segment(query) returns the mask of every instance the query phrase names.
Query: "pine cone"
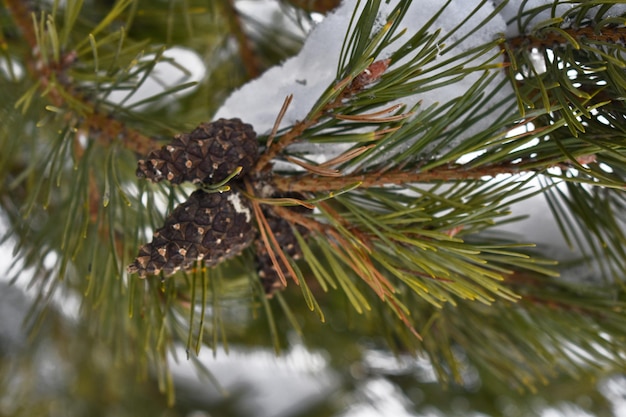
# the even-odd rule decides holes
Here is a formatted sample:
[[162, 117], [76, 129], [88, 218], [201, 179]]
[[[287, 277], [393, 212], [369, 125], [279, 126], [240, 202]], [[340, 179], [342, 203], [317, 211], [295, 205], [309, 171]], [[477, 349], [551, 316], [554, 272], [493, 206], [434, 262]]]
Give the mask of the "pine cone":
[[223, 193], [207, 193], [201, 190], [195, 191], [186, 202], [181, 204], [166, 218], [164, 226], [156, 231], [151, 242], [142, 246], [136, 259], [127, 269], [129, 273], [138, 273], [140, 277], [159, 274], [162, 270], [166, 277], [180, 270], [186, 270], [192, 267], [195, 261], [202, 260], [209, 266], [215, 265], [226, 259], [236, 256], [251, 243], [255, 235], [253, 224], [251, 204], [238, 191], [232, 189]]
[[166, 179], [173, 184], [179, 184], [186, 181], [197, 183], [216, 183], [225, 179], [240, 166], [242, 167], [241, 176], [250, 171], [258, 158], [258, 144], [255, 133], [251, 125], [243, 123], [240, 119], [220, 119], [211, 123], [203, 123], [190, 133], [176, 135], [171, 143], [149, 153], [146, 159], [138, 162], [137, 176], [156, 182]]

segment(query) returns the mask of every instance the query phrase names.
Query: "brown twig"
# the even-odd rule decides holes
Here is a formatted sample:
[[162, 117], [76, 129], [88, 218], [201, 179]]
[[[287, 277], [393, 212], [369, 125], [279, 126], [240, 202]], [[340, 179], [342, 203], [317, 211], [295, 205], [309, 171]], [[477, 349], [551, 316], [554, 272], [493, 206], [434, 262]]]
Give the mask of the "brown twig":
[[235, 5], [235, 0], [226, 0], [225, 5], [226, 11], [228, 18], [231, 31], [233, 33], [238, 45], [241, 58], [247, 73], [247, 76], [251, 79], [256, 78], [261, 72], [258, 58], [252, 49], [249, 39], [243, 29], [240, 15]]
[[144, 155], [156, 147], [156, 139], [145, 135], [135, 129], [129, 127], [121, 121], [114, 118], [109, 114], [97, 111], [84, 117], [79, 127], [86, 130], [94, 138], [105, 144], [110, 144], [119, 139], [125, 148], [140, 155]]
[[[40, 56], [36, 37], [30, 11], [22, 0], [4, 0], [4, 4], [11, 13], [13, 20], [33, 52], [31, 56], [26, 58], [27, 66], [33, 77], [40, 80], [40, 89], [52, 105], [59, 108], [66, 108], [70, 109], [69, 119], [76, 120], [77, 128], [96, 135], [97, 140], [107, 145], [120, 139], [126, 148], [139, 154], [144, 154], [157, 145], [155, 139], [127, 126], [122, 122], [113, 118], [111, 114], [96, 108], [86, 97], [78, 92], [72, 85], [67, 74], [67, 70], [75, 61], [75, 53], [72, 51], [64, 53], [58, 62]], [[72, 98], [70, 103], [66, 97]]]
[[285, 159], [289, 162], [299, 166], [309, 172], [316, 175], [321, 176], [325, 176], [338, 177], [342, 175], [338, 170], [330, 168], [323, 167], [318, 165], [314, 165], [291, 156], [286, 156]]
[[626, 40], [626, 27], [621, 27], [605, 27], [598, 31], [591, 27], [572, 28], [549, 31], [544, 28], [544, 32], [542, 37], [527, 35], [520, 36], [508, 39], [507, 42], [512, 49], [527, 48], [527, 49], [538, 48], [549, 48], [558, 45], [562, 45], [571, 44], [571, 40], [562, 34], [567, 34], [570, 38], [578, 41], [586, 39], [597, 42], [616, 43], [624, 43]]
[[[37, 41], [30, 11], [27, 6], [25, 1], [21, 0], [4, 0], [5, 6], [11, 14], [16, 25], [20, 30], [27, 43], [31, 46], [37, 45]], [[34, 54], [37, 49], [31, 49]]]
[[317, 123], [319, 119], [314, 119], [298, 122], [286, 133], [281, 136], [280, 140], [273, 142], [260, 157], [254, 169], [255, 172], [261, 172], [269, 163], [273, 159], [283, 150], [289, 145], [296, 141], [298, 137], [300, 137], [305, 130]]
[[267, 139], [266, 146], [271, 147], [273, 141], [278, 131], [281, 122], [289, 106], [293, 99], [293, 94], [289, 94], [285, 99], [277, 117], [275, 121], [271, 132]]
[[274, 175], [273, 182], [275, 187], [284, 192], [312, 192], [338, 190], [359, 182], [361, 187], [365, 188], [389, 185], [398, 185], [410, 183], [440, 181], [448, 181], [478, 179], [484, 177], [491, 177], [501, 174], [518, 174], [522, 171], [519, 166], [505, 165], [495, 165], [491, 167], [484, 167], [473, 169], [467, 169], [459, 165], [448, 165], [423, 172], [417, 171], [409, 172], [398, 169], [391, 170], [380, 173], [374, 172], [350, 174], [339, 177], [322, 177], [310, 174], [287, 176]]
[[318, 167], [325, 168], [332, 167], [349, 161], [359, 156], [370, 149], [374, 148], [377, 145], [373, 144], [369, 144], [371, 145], [361, 146], [357, 148], [349, 150], [341, 154], [336, 157], [326, 161], [318, 165]]

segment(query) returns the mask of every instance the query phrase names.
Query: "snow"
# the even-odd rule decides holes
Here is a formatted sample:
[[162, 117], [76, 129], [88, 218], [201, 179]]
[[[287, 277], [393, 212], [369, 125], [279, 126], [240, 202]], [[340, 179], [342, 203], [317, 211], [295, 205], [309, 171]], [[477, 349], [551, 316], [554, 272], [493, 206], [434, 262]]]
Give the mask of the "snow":
[[[281, 127], [289, 126], [305, 118], [324, 91], [338, 81], [336, 72], [343, 43], [353, 11], [360, 4], [354, 0], [347, 0], [313, 29], [300, 53], [279, 66], [273, 68], [232, 94], [216, 114], [214, 118], [227, 118], [238, 117], [253, 125], [259, 134], [266, 134], [271, 130], [285, 98], [293, 94], [293, 100], [283, 119]], [[441, 51], [435, 61], [421, 68], [421, 79], [434, 77], [438, 74], [460, 64], [459, 60], [437, 68], [442, 62], [476, 47], [497, 39], [506, 29], [505, 20], [499, 16], [489, 17], [494, 11], [493, 4], [487, 3], [480, 7], [481, 0], [452, 1], [433, 24], [430, 31], [441, 30], [441, 37], [454, 32], [440, 47]], [[404, 97], [395, 102], [385, 104], [385, 108], [399, 103], [411, 108], [420, 102], [422, 110], [434, 105], [442, 105], [460, 97], [480, 80], [484, 71], [474, 71], [450, 84]], [[387, 59], [398, 47], [407, 41], [441, 10], [447, 1], [434, 0], [427, 2], [413, 2], [400, 24], [400, 30], [407, 29], [405, 33], [393, 44], [384, 50], [376, 59]], [[321, 163], [336, 156], [346, 149], [348, 145], [333, 145], [297, 144], [297, 151], [308, 154], [309, 159]], [[495, 106], [491, 112], [489, 108], [480, 109], [485, 114], [458, 138], [439, 151], [444, 152], [463, 140], [490, 127], [502, 113]], [[493, 94], [493, 104], [513, 97], [513, 90], [505, 80], [505, 73], [498, 68], [491, 71], [495, 77], [484, 90], [482, 94]], [[395, 0], [381, 5], [377, 22], [382, 26], [399, 2]], [[499, 53], [495, 48], [489, 53], [464, 63], [465, 67], [478, 66]], [[444, 49], [478, 27], [480, 28], [461, 43], [448, 50]], [[413, 57], [410, 55], [390, 64], [389, 72]], [[291, 164], [278, 163], [274, 166], [279, 170], [296, 169]], [[411, 145], [407, 143], [401, 147], [394, 148], [394, 152], [401, 152]], [[377, 156], [369, 161], [374, 164], [383, 157]], [[498, 56], [492, 63], [502, 62], [502, 56]], [[391, 156], [388, 151], [383, 158]], [[477, 8], [476, 13], [469, 13]]]
[[355, 1], [346, 1], [311, 32], [304, 46], [298, 55], [267, 71], [260, 77], [250, 82], [233, 94], [213, 118], [229, 118], [238, 117], [254, 126], [257, 133], [266, 133], [270, 131], [285, 99], [288, 95], [293, 94], [294, 98], [283, 121], [283, 125], [291, 124], [304, 118], [317, 99], [334, 79], [341, 46]]
[[250, 222], [252, 217], [251, 212], [248, 206], [244, 205], [241, 201], [239, 194], [234, 192], [229, 192], [227, 198], [230, 202], [234, 209], [236, 213], [241, 213], [245, 214], [246, 218], [246, 222]]
[[[239, 117], [253, 125], [258, 133], [268, 133], [272, 127], [284, 100], [288, 95], [293, 94], [294, 98], [281, 125], [287, 126], [305, 118], [322, 92], [336, 81], [336, 70], [342, 44], [354, 9], [359, 3], [355, 0], [345, 0], [340, 6], [314, 27], [298, 55], [271, 69], [232, 94], [218, 111], [214, 118]], [[464, 52], [502, 36], [515, 36], [519, 35], [517, 17], [522, 0], [512, 0], [495, 16], [485, 23], [481, 24], [504, 0], [494, 0], [483, 5], [467, 22], [462, 21], [482, 2], [478, 0], [453, 0], [433, 24], [432, 30], [441, 29], [444, 36], [463, 22], [462, 27], [445, 43], [450, 44], [480, 25], [480, 29], [467, 38], [464, 42], [441, 56], [439, 60]], [[477, 71], [458, 82], [401, 100], [410, 107], [421, 100], [424, 108], [435, 103], [445, 103], [460, 96], [472, 86], [481, 74]], [[396, 47], [424, 26], [445, 4], [446, 0], [431, 0], [412, 3], [400, 26], [407, 29], [407, 33], [402, 36], [392, 48]], [[551, 17], [553, 0], [530, 0], [525, 3], [524, 11], [534, 6], [546, 9], [531, 16], [529, 22], [530, 26]], [[381, 25], [392, 9], [398, 4], [396, 0], [381, 4], [379, 21]], [[487, 117], [465, 134], [467, 138], [490, 124], [494, 118]], [[513, 92], [508, 85], [493, 98], [495, 102], [508, 96]], [[626, 5], [614, 5], [608, 15], [613, 16], [626, 12]], [[554, 9], [557, 14], [566, 12], [575, 6], [571, 4], [559, 4]], [[502, 71], [497, 71], [497, 77], [491, 84], [495, 86], [504, 78]], [[379, 59], [388, 57], [392, 50], [383, 51]], [[256, 9], [252, 8], [248, 14], [254, 14]], [[245, 9], [247, 1], [239, 6]]]
[[290, 37], [301, 38], [311, 29], [309, 20], [298, 19], [290, 14], [285, 13], [286, 9], [280, 5], [280, 3], [274, 0], [238, 0], [235, 4], [244, 21], [253, 21], [254, 24], [243, 25], [247, 33], [252, 34], [255, 32], [255, 26], [267, 28], [280, 27], [281, 33], [288, 33]]
[[[294, 98], [283, 120], [283, 126], [304, 119], [324, 90], [336, 81], [336, 70], [343, 42], [349, 22], [356, 4], [356, 0], [347, 0], [313, 29], [300, 53], [282, 64], [269, 70], [259, 78], [252, 81], [231, 95], [217, 113], [214, 118], [226, 118], [239, 117], [255, 126], [255, 130], [260, 133], [267, 133], [272, 127], [284, 100], [288, 95], [293, 94]], [[407, 28], [407, 32], [390, 48], [395, 48], [406, 40], [425, 25], [429, 19], [437, 13], [446, 2], [442, 0], [425, 2], [413, 2], [400, 26]], [[474, 84], [480, 75], [476, 73], [469, 76], [460, 82], [401, 100], [410, 108], [421, 100], [424, 108], [434, 103], [444, 103], [459, 96]], [[505, 30], [504, 20], [497, 16], [484, 25], [463, 43], [448, 52], [443, 59], [495, 39]], [[473, 0], [461, 2], [453, 2], [434, 24], [432, 29], [441, 28], [444, 34], [455, 28], [480, 1]], [[448, 42], [449, 44], [465, 34], [486, 18], [495, 9], [488, 3], [466, 22]], [[399, 2], [393, 1], [380, 7], [381, 19], [389, 14]], [[393, 49], [383, 50], [379, 60], [388, 57]], [[478, 129], [489, 123], [487, 119]], [[500, 92], [500, 97], [511, 91]], [[432, 71], [428, 76], [435, 75]]]
[[[123, 103], [127, 106], [133, 105], [150, 97], [155, 96], [181, 84], [201, 81], [206, 75], [206, 68], [199, 55], [193, 50], [177, 46], [172, 46], [165, 51], [162, 58], [158, 61], [150, 74], [138, 88], [130, 93], [124, 90], [115, 90], [106, 98], [109, 102], [117, 104]], [[137, 109], [161, 107], [167, 106], [171, 108], [183, 97], [190, 94], [196, 90], [198, 86], [193, 86], [163, 97], [155, 101], [137, 105]], [[156, 56], [152, 54], [145, 57], [141, 61], [154, 60]], [[180, 63], [184, 68], [173, 65], [173, 62]]]
[[4, 57], [0, 57], [0, 75], [5, 79], [17, 82], [22, 80], [26, 72], [23, 67], [19, 64], [17, 59], [14, 58], [8, 59]]
[[[221, 347], [214, 359], [208, 350], [203, 350], [198, 358], [210, 371], [226, 394], [247, 393], [236, 401], [236, 407], [239, 415], [252, 415], [260, 417], [284, 417], [295, 415], [304, 410], [327, 399], [339, 386], [339, 377], [329, 365], [327, 358], [322, 353], [306, 349], [302, 344], [295, 343], [282, 356], [278, 356], [270, 349], [248, 349], [234, 345], [227, 354]], [[194, 375], [196, 369], [191, 361], [183, 360], [176, 361], [174, 357], [170, 357], [171, 368], [181, 395], [201, 398], [205, 401], [215, 403], [225, 398], [215, 385], [198, 379]], [[183, 348], [178, 348], [176, 356], [184, 358], [185, 353]]]

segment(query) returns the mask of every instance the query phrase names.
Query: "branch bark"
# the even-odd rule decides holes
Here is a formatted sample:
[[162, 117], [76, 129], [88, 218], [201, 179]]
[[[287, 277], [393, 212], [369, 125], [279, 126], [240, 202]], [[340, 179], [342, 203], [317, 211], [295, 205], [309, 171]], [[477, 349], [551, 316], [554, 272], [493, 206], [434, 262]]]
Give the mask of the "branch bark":
[[274, 186], [282, 192], [317, 192], [338, 190], [359, 183], [359, 186], [364, 188], [413, 183], [439, 181], [449, 181], [479, 179], [485, 177], [491, 177], [502, 174], [519, 174], [523, 172], [520, 168], [507, 165], [467, 169], [460, 165], [450, 165], [423, 172], [416, 171], [410, 172], [396, 169], [380, 173], [374, 172], [366, 173], [350, 174], [339, 177], [325, 177], [309, 174], [287, 176], [275, 175], [273, 179]]

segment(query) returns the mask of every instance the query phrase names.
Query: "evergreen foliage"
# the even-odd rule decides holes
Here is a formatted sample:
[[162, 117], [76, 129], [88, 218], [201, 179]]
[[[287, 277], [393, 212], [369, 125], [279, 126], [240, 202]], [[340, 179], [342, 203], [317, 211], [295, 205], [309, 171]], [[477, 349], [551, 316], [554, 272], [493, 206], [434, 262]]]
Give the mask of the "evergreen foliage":
[[[489, 391], [500, 385], [534, 393], [540, 385], [565, 377], [595, 378], [625, 369], [626, 180], [626, 18], [610, 14], [615, 1], [571, 1], [572, 8], [538, 24], [528, 24], [535, 15], [551, 7], [528, 8], [523, 1], [517, 20], [522, 36], [502, 38], [458, 52], [457, 47], [481, 29], [479, 24], [463, 37], [439, 31], [432, 21], [406, 39], [400, 23], [411, 2], [401, 0], [383, 25], [379, 21], [380, 0], [359, 2], [343, 45], [335, 78], [301, 122], [281, 127], [279, 114], [273, 132], [257, 132], [261, 152], [255, 166], [240, 176], [236, 168], [224, 182], [200, 185], [212, 193], [235, 188], [253, 207], [258, 240], [237, 257], [208, 268], [201, 260], [174, 275], [141, 278], [126, 271], [139, 250], [198, 187], [194, 184], [149, 183], [136, 177], [137, 161], [170, 142], [172, 137], [208, 121], [231, 90], [295, 52], [305, 37], [245, 20], [228, 0], [148, 2], [138, 0], [45, 2], [6, 0], [0, 13], [1, 45], [0, 208], [8, 229], [3, 240], [15, 242], [9, 280], [33, 287], [36, 295], [26, 322], [35, 335], [41, 324], [64, 320], [48, 317], [53, 307], [70, 299], [78, 301], [75, 337], [106, 352], [109, 362], [145, 379], [154, 377], [172, 405], [175, 389], [169, 366], [181, 345], [202, 373], [212, 379], [196, 355], [235, 343], [284, 349], [288, 332], [297, 331], [308, 345], [339, 353], [350, 338], [365, 340], [375, 347], [429, 358], [439, 382], [461, 390], [469, 368], [477, 371]], [[594, 278], [589, 282], [559, 276], [568, 265], [541, 252], [540, 242], [522, 242], [497, 233], [497, 226], [516, 221], [509, 208], [539, 194], [545, 195], [567, 243], [582, 250]], [[181, 45], [201, 55], [209, 75], [198, 82], [181, 82], [147, 98], [132, 98], [161, 63], [168, 62], [185, 75], [185, 64], [168, 58], [167, 47]], [[455, 99], [433, 106], [403, 106], [402, 100], [469, 77], [478, 75], [471, 88]], [[283, 11], [302, 27], [335, 6], [335, 2], [282, 2]], [[259, 281], [260, 259], [276, 274], [271, 292]], [[505, 97], [495, 94], [505, 83], [515, 92]], [[271, 216], [285, 220], [279, 236]], [[488, 113], [494, 122], [486, 128], [481, 122]], [[344, 355], [359, 358], [352, 345]], [[496, 73], [508, 76], [495, 87]], [[115, 381], [129, 376], [113, 370]], [[286, 241], [300, 250], [286, 250]], [[252, 35], [241, 27], [257, 28]]]

